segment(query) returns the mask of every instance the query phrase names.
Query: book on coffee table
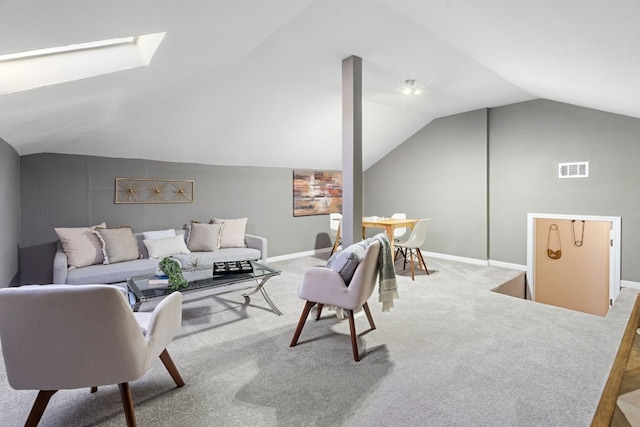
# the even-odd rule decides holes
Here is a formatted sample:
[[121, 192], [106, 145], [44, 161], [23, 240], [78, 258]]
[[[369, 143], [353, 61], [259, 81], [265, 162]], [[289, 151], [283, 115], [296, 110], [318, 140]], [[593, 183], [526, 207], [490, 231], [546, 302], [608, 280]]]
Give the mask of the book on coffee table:
[[148, 280], [148, 284], [149, 288], [160, 287], [164, 287], [168, 286], [169, 282], [169, 278], [166, 276], [155, 276], [155, 277]]

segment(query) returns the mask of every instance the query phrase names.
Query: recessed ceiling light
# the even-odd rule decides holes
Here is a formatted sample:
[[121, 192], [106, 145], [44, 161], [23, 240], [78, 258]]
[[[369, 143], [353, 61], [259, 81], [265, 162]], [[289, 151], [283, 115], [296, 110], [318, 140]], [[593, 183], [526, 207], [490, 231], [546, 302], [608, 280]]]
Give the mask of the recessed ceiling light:
[[404, 81], [404, 87], [402, 91], [403, 94], [408, 95], [416, 95], [421, 94], [423, 90], [416, 86], [415, 81], [414, 79], [409, 79]]

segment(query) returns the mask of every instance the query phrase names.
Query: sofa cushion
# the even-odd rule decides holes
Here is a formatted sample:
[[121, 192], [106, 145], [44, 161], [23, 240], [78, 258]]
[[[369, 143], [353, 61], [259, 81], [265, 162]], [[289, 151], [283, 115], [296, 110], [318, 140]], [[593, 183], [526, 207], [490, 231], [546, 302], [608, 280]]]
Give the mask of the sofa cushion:
[[204, 251], [214, 251], [220, 248], [220, 243], [221, 231], [224, 227], [224, 224], [207, 224], [195, 222], [192, 222], [190, 228], [187, 246], [189, 250], [193, 252]]
[[67, 256], [67, 263], [69, 268], [83, 267], [95, 264], [101, 264], [104, 260], [104, 256], [102, 250], [102, 246], [98, 238], [94, 233], [94, 229], [99, 228], [106, 228], [106, 224], [102, 223], [91, 227], [67, 228], [56, 228], [54, 229], [60, 241], [63, 250]]
[[339, 273], [347, 285], [349, 284], [353, 276], [358, 265], [361, 261], [363, 257], [367, 247], [370, 243], [370, 239], [352, 244], [343, 250], [335, 253], [330, 257], [326, 265], [326, 267], [330, 268]]
[[69, 270], [66, 280], [66, 284], [104, 284], [124, 282], [131, 277], [140, 277], [153, 275], [158, 265], [158, 259], [138, 259], [108, 265], [100, 264]]
[[103, 228], [94, 230], [94, 232], [98, 237], [102, 244], [102, 248], [104, 256], [104, 264], [112, 264], [136, 259], [140, 257], [140, 254], [136, 240], [132, 233], [131, 228], [127, 227], [120, 227], [122, 228], [110, 229]]
[[222, 219], [214, 218], [211, 222], [214, 224], [224, 224], [220, 237], [220, 248], [233, 248], [246, 247], [244, 239], [248, 218], [228, 219]]
[[155, 239], [144, 239], [143, 243], [147, 249], [149, 258], [159, 259], [173, 254], [190, 253], [190, 251], [186, 245], [182, 235], [175, 235], [170, 237]]

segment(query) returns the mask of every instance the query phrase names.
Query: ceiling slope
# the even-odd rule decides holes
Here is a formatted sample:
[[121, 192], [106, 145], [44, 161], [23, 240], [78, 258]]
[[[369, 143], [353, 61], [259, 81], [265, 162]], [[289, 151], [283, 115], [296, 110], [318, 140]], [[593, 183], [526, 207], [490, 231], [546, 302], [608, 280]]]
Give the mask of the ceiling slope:
[[[185, 3], [166, 0], [126, 1], [32, 1], [0, 3], [0, 54], [130, 35], [167, 32], [149, 66], [0, 96], [0, 136], [22, 155], [43, 152], [65, 153], [216, 164], [341, 169], [341, 60], [354, 54], [363, 58], [363, 163], [365, 170], [435, 118], [476, 109], [504, 105], [540, 97], [640, 118], [640, 104], [631, 102], [639, 92], [638, 22], [640, 3], [622, 0], [613, 5], [593, 0], [542, 1], [484, 0], [481, 7], [474, 2], [399, 0], [354, 0], [192, 1]], [[405, 79], [415, 79], [425, 92], [410, 98], [400, 93]]]

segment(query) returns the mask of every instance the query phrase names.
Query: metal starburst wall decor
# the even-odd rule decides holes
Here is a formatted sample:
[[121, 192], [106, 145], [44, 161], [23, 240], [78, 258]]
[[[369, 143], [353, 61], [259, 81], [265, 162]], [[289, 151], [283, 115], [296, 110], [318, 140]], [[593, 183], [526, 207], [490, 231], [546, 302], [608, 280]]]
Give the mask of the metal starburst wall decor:
[[116, 178], [115, 189], [115, 203], [193, 203], [194, 197], [194, 180], [143, 179], [135, 178]]

